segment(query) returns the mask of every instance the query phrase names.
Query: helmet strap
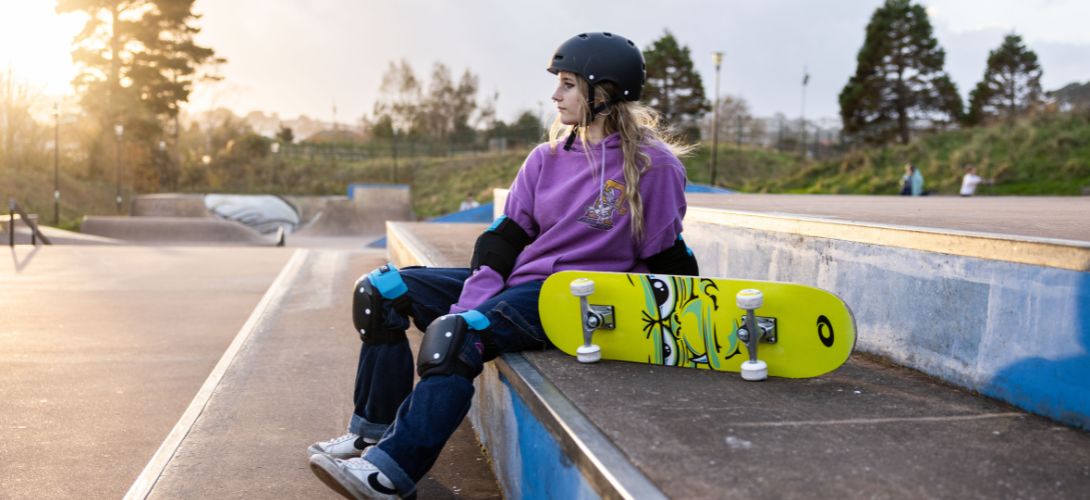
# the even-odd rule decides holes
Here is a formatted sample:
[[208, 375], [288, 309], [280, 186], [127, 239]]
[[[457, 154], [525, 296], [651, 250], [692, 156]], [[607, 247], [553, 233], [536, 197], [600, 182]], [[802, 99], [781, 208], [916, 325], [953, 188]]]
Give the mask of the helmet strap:
[[570, 151], [574, 141], [577, 135], [578, 125], [573, 126], [569, 135], [565, 142], [564, 149], [566, 151]]

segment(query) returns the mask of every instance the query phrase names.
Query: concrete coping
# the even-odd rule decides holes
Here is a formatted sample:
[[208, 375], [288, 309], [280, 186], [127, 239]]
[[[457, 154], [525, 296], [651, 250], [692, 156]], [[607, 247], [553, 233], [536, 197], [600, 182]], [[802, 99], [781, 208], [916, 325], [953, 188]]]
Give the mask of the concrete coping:
[[698, 207], [689, 207], [685, 221], [765, 231], [785, 233], [955, 255], [1080, 271], [1090, 271], [1090, 243], [1080, 241], [987, 233], [949, 229], [936, 229], [854, 221], [840, 221], [814, 217]]
[[[572, 459], [584, 476], [603, 497], [652, 499], [667, 498], [652, 481], [643, 474], [612, 441], [595, 426], [566, 396], [520, 353], [508, 353], [496, 358], [493, 362], [500, 374], [508, 380], [513, 391], [523, 399], [539, 421], [551, 432], [567, 456]], [[421, 224], [387, 222], [388, 251], [390, 259], [405, 265], [422, 265], [432, 267], [447, 267], [460, 265], [446, 251], [425, 242], [411, 228], [420, 228]]]

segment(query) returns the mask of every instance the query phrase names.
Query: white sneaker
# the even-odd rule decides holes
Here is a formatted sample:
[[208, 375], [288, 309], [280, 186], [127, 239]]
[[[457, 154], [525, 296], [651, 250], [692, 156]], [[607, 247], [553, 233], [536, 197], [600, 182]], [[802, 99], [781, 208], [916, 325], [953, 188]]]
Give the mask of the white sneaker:
[[346, 498], [355, 499], [398, 499], [397, 492], [389, 478], [370, 462], [362, 458], [354, 458], [347, 460], [335, 459], [321, 454], [311, 456], [309, 463], [312, 471], [325, 484]]
[[325, 455], [334, 458], [347, 459], [361, 456], [364, 450], [377, 442], [360, 436], [353, 433], [349, 432], [341, 436], [325, 441], [315, 443], [309, 446], [307, 451], [309, 456], [318, 455]]

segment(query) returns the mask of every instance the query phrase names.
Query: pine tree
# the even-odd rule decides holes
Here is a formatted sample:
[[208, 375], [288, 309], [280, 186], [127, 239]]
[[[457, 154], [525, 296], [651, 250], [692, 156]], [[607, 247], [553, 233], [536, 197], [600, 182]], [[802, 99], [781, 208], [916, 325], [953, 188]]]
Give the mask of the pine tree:
[[875, 10], [866, 28], [866, 39], [857, 56], [857, 70], [839, 95], [844, 132], [853, 138], [875, 143], [887, 142], [895, 138], [904, 143], [908, 143], [913, 123], [922, 120], [936, 122], [955, 121], [961, 114], [962, 102], [953, 83], [943, 69], [945, 54], [932, 34], [932, 28], [924, 8], [907, 0], [886, 0], [884, 5]]
[[153, 172], [154, 160], [164, 131], [178, 116], [180, 104], [187, 101], [196, 79], [210, 76], [197, 73], [204, 67], [225, 62], [216, 57], [213, 50], [194, 43], [194, 36], [201, 30], [194, 24], [200, 17], [193, 12], [194, 0], [57, 0], [57, 13], [80, 12], [87, 15], [87, 23], [74, 41], [73, 60], [82, 68], [72, 83], [80, 94], [82, 108], [99, 121], [103, 140], [112, 133], [114, 124], [123, 124], [125, 142], [140, 144], [138, 167], [146, 167], [135, 177], [144, 189], [155, 189], [165, 172]]
[[712, 108], [706, 100], [701, 77], [694, 69], [690, 54], [690, 49], [686, 46], [680, 46], [675, 37], [667, 30], [662, 37], [652, 43], [650, 47], [644, 50], [647, 75], [647, 80], [644, 86], [642, 100], [660, 113], [665, 121], [690, 139], [699, 137], [699, 119]]
[[205, 65], [222, 63], [224, 59], [216, 58], [213, 50], [196, 44], [192, 38], [201, 30], [193, 24], [199, 17], [193, 11], [194, 0], [57, 0], [57, 13], [81, 12], [89, 16], [84, 28], [76, 38], [73, 58], [82, 68], [73, 83], [82, 94], [82, 104], [86, 110], [103, 118], [105, 126], [118, 122], [127, 123], [143, 119], [168, 119], [177, 116], [180, 103], [187, 101], [195, 80], [203, 75], [197, 73]]
[[1026, 48], [1020, 36], [1013, 33], [1007, 35], [999, 48], [990, 52], [983, 78], [970, 95], [970, 106], [967, 122], [971, 124], [978, 124], [1001, 115], [1010, 122], [1018, 115], [1034, 108], [1043, 102], [1043, 96], [1040, 80], [1043, 72], [1033, 51]]

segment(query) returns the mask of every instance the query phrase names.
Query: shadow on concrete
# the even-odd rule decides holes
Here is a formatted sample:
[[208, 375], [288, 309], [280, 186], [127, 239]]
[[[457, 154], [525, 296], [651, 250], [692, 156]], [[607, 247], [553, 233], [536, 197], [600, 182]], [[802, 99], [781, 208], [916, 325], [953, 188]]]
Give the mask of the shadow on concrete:
[[23, 246], [19, 245], [14, 245], [10, 247], [14, 268], [16, 273], [20, 273], [30, 262], [39, 250], [39, 246], [32, 246], [30, 251], [26, 253], [26, 255], [21, 258], [19, 257], [19, 253]]

